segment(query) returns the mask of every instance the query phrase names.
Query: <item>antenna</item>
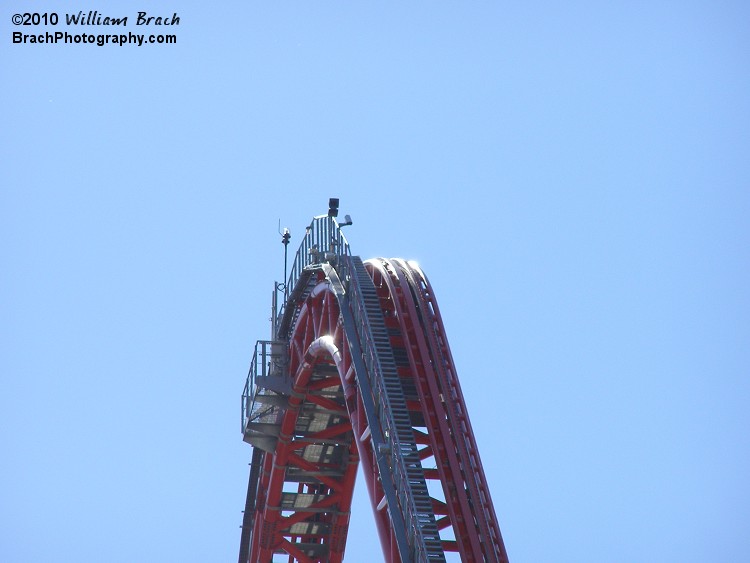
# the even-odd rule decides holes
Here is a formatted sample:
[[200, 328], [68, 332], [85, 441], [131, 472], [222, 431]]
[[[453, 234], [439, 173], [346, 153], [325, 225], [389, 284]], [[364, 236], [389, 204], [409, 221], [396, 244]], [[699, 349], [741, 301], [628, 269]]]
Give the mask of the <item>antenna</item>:
[[288, 247], [291, 237], [289, 229], [285, 227], [282, 232], [280, 225], [280, 220], [279, 218], [278, 228], [278, 232], [282, 239], [281, 241], [284, 246], [284, 275], [282, 284], [277, 284], [277, 289], [283, 289], [285, 298], [286, 301], [288, 290], [287, 286], [288, 278], [287, 280], [288, 251]]

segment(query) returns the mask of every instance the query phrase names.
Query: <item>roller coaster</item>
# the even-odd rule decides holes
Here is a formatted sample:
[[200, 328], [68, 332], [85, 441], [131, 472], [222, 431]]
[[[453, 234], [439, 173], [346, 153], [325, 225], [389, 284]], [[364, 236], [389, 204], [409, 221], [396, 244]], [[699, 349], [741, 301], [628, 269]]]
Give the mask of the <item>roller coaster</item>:
[[[341, 228], [352, 221], [338, 222], [338, 199], [330, 199], [328, 214], [312, 218], [284, 283], [276, 283], [272, 295], [272, 339], [257, 342], [242, 396], [242, 432], [244, 441], [253, 446], [238, 563], [338, 563], [344, 560], [355, 478], [361, 465], [386, 563], [439, 563], [459, 559], [465, 563], [503, 563], [508, 559], [433, 288], [418, 265], [402, 259], [363, 259], [352, 254]], [[290, 236], [285, 230], [282, 241], [286, 251]]]

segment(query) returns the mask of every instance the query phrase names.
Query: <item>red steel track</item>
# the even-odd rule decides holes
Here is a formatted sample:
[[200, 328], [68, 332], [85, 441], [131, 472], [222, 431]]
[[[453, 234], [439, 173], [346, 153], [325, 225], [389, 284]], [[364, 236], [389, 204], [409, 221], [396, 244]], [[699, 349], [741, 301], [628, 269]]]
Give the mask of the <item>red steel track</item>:
[[398, 259], [361, 261], [342, 252], [335, 268], [331, 264], [307, 265], [285, 303], [285, 323], [279, 330], [281, 347], [258, 363], [282, 366], [281, 371], [255, 372], [257, 386], [252, 409], [243, 415], [243, 433], [254, 448], [240, 551], [240, 563], [298, 562], [303, 563], [343, 562], [357, 466], [362, 467], [386, 563], [446, 562], [446, 553], [457, 552], [463, 562], [500, 563], [508, 560], [433, 288], [417, 264]]

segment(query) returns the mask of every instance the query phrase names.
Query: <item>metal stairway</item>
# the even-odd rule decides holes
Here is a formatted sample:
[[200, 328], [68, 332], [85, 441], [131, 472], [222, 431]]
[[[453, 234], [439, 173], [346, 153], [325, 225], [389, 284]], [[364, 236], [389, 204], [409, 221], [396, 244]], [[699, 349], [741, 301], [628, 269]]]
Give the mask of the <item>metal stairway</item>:
[[[325, 268], [326, 274], [338, 299], [367, 416], [385, 495], [379, 506], [385, 501], [390, 511], [391, 521], [402, 561], [420, 563], [444, 562], [445, 558], [430, 496], [428, 491], [402, 386], [375, 286], [361, 259], [356, 256], [341, 256], [336, 268]], [[339, 276], [347, 281], [347, 291], [343, 291]], [[358, 342], [352, 337], [352, 331], [356, 334]], [[355, 361], [359, 356], [363, 362]]]

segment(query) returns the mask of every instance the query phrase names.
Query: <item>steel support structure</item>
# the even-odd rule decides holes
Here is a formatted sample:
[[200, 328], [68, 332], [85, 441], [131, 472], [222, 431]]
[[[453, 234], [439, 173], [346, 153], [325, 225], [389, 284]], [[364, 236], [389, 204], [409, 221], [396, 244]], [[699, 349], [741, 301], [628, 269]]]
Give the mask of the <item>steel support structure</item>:
[[418, 265], [399, 259], [362, 261], [352, 254], [333, 216], [315, 217], [300, 248], [284, 288], [285, 301], [273, 313], [272, 341], [258, 342], [242, 400], [242, 428], [244, 439], [254, 447], [242, 529], [239, 563], [337, 563], [343, 561], [357, 466], [361, 466], [375, 516], [376, 525], [386, 563], [442, 563], [448, 552], [458, 553], [462, 562], [502, 563], [508, 560], [433, 289]]

